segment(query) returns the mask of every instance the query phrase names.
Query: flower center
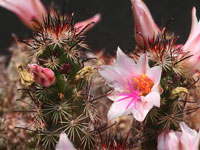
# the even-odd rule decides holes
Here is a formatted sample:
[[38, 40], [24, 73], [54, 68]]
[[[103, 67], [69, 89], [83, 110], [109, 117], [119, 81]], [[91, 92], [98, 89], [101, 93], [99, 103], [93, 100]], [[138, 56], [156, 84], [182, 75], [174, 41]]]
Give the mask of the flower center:
[[118, 95], [124, 97], [118, 100], [117, 101], [117, 102], [125, 100], [130, 99], [129, 103], [127, 104], [126, 109], [128, 109], [131, 104], [134, 103], [134, 105], [136, 110], [136, 104], [137, 100], [141, 99], [140, 98], [139, 94], [139, 90], [137, 89], [138, 90], [134, 90], [130, 82], [128, 81], [130, 80], [127, 80], [129, 88], [129, 91], [131, 92], [127, 93], [121, 93]]
[[127, 110], [131, 104], [134, 103], [134, 106], [136, 110], [136, 106], [137, 100], [139, 100], [142, 98], [139, 96], [144, 96], [148, 94], [148, 92], [149, 94], [153, 86], [153, 84], [154, 84], [152, 80], [147, 77], [147, 76], [143, 74], [139, 76], [134, 78], [133, 80], [134, 80], [136, 87], [132, 85], [129, 81], [130, 80], [127, 80], [128, 86], [128, 88], [129, 92], [127, 93], [121, 93], [118, 95], [124, 97], [118, 100], [117, 101], [117, 102], [129, 99], [129, 101], [126, 107]]
[[148, 94], [148, 92], [149, 94], [153, 86], [153, 84], [154, 84], [152, 80], [147, 77], [147, 76], [143, 74], [139, 76], [134, 78], [133, 80], [134, 80], [136, 84], [136, 87], [139, 91], [141, 96], [142, 94], [143, 96]]

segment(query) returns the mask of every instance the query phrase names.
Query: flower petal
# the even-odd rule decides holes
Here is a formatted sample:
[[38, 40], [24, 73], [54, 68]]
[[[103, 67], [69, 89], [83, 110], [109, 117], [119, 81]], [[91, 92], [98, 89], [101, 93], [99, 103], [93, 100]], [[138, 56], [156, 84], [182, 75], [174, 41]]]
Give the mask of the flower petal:
[[108, 85], [116, 89], [116, 90], [120, 90], [123, 89], [124, 82], [125, 82], [124, 80], [118, 73], [113, 66], [103, 65], [105, 66], [100, 66], [98, 69], [98, 70], [100, 74], [105, 80]]
[[[82, 31], [88, 24], [89, 26], [81, 33], [83, 34], [88, 31], [96, 25], [101, 19], [101, 15], [99, 14], [97, 14], [91, 18], [84, 21], [78, 22], [76, 23], [74, 27], [79, 31]], [[90, 24], [91, 23], [93, 24]]]
[[197, 30], [198, 32], [198, 20], [196, 16], [196, 9], [194, 6], [192, 9], [192, 16], [191, 14], [192, 17], [191, 30], [187, 41], [184, 46], [184, 47], [188, 47], [188, 46], [193, 39], [196, 35], [197, 34], [198, 34]]
[[197, 133], [196, 130], [194, 130], [190, 128], [183, 122], [181, 122], [180, 125], [182, 131], [181, 142], [184, 148], [186, 148], [183, 150], [198, 150], [200, 137], [200, 133]]
[[75, 150], [74, 146], [73, 145], [70, 141], [67, 136], [63, 131], [60, 135], [59, 141], [58, 142], [56, 146], [56, 150]]
[[42, 21], [44, 15], [45, 17], [47, 14], [46, 10], [44, 6], [40, 0], [0, 0], [0, 6], [1, 6], [11, 11], [17, 15], [24, 24], [28, 27], [32, 29], [34, 28], [33, 23], [35, 23], [30, 21], [33, 19], [37, 19], [38, 21]]
[[133, 109], [133, 105], [132, 105], [128, 108], [126, 110], [126, 108], [128, 105], [131, 99], [131, 98], [121, 101], [116, 101], [119, 99], [124, 98], [119, 96], [118, 95], [118, 99], [115, 100], [115, 101], [111, 106], [108, 112], [108, 120], [111, 120], [115, 118], [123, 115], [127, 115], [130, 114], [132, 109]]
[[136, 109], [133, 109], [132, 111], [134, 118], [138, 121], [142, 122], [145, 118], [149, 111], [152, 109], [153, 105], [153, 104], [148, 102], [142, 101], [137, 101]]
[[182, 48], [183, 51], [187, 53], [188, 51], [190, 55], [192, 55], [193, 56], [187, 59], [183, 62], [181, 63], [185, 69], [186, 73], [187, 72], [191, 75], [195, 73], [196, 71], [200, 70], [200, 53], [199, 55], [200, 49], [200, 44], [199, 46], [200, 40], [200, 21], [198, 22], [196, 15], [196, 9], [197, 8], [193, 7], [192, 12], [192, 24], [190, 34], [186, 42]]
[[143, 101], [153, 104], [155, 106], [160, 107], [160, 96], [159, 92], [155, 92], [153, 91], [149, 93], [149, 94], [142, 98]]
[[179, 141], [181, 134], [181, 132], [175, 132], [172, 130], [168, 131], [166, 131], [161, 133], [158, 137], [158, 144], [157, 149], [160, 150], [181, 150], [180, 148]]
[[127, 80], [134, 77], [135, 75], [136, 77], [135, 69], [136, 71], [136, 65], [134, 61], [122, 52], [122, 51], [118, 46], [117, 53], [117, 58], [116, 62], [114, 66], [120, 75], [124, 77], [122, 78], [126, 78], [126, 80]]
[[148, 66], [148, 61], [147, 54], [142, 54], [144, 55], [141, 55], [138, 61], [136, 66], [137, 68], [137, 70], [136, 70], [138, 74], [146, 74], [146, 71], [150, 69], [149, 64]]
[[147, 70], [146, 74], [148, 77], [149, 78], [154, 82], [154, 85], [158, 86], [160, 82], [162, 69], [160, 66], [156, 66]]

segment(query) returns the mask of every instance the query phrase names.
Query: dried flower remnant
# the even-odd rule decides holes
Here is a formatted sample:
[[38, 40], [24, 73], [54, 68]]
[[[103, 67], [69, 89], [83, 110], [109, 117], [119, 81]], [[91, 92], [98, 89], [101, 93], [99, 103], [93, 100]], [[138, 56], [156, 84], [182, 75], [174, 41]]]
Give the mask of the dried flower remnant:
[[78, 72], [75, 78], [76, 80], [83, 79], [88, 79], [94, 72], [96, 68], [92, 66], [87, 66], [85, 67]]
[[155, 106], [160, 107], [160, 97], [159, 86], [161, 75], [161, 67], [157, 66], [150, 68], [148, 64], [148, 60], [146, 54], [141, 55], [136, 65], [132, 59], [127, 56], [118, 48], [117, 53], [117, 60], [113, 66], [109, 66], [105, 65], [99, 67], [99, 72], [109, 86], [113, 87], [114, 91], [107, 97], [114, 101], [108, 113], [108, 119], [112, 119], [118, 117], [122, 115], [126, 115], [132, 113], [135, 119], [141, 122], [144, 120], [148, 112]]
[[31, 86], [34, 82], [34, 78], [32, 74], [25, 69], [24, 70], [24, 65], [21, 63], [20, 63], [17, 68], [17, 70], [19, 74], [21, 79], [21, 83], [26, 86]]
[[101, 19], [101, 15], [99, 14], [97, 14], [92, 17], [86, 20], [78, 22], [74, 25], [74, 29], [75, 27], [79, 32], [83, 32], [80, 34], [83, 34], [90, 30], [90, 29], [94, 27], [94, 25], [98, 23]]

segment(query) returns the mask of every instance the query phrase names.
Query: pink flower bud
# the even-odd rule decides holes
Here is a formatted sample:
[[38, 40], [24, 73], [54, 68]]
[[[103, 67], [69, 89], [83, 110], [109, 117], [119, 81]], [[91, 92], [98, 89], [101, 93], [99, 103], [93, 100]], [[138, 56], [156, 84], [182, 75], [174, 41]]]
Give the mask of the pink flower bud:
[[30, 28], [33, 29], [33, 22], [30, 20], [35, 19], [39, 20], [37, 21], [42, 21], [44, 15], [45, 17], [47, 14], [46, 10], [44, 6], [41, 2], [40, 0], [0, 0], [0, 6], [1, 6], [11, 11], [16, 14], [25, 25]]
[[160, 150], [198, 150], [200, 137], [200, 132], [198, 132], [190, 128], [183, 122], [181, 122], [180, 125], [182, 132], [174, 131], [172, 130], [163, 132], [159, 135], [158, 140], [158, 145], [157, 149]]
[[42, 86], [47, 87], [51, 86], [55, 81], [55, 75], [53, 71], [51, 69], [42, 67], [36, 64], [30, 64], [29, 67], [32, 72], [33, 73], [35, 82]]
[[134, 25], [135, 35], [135, 39], [137, 43], [138, 44], [143, 47], [146, 41], [147, 42], [148, 40], [152, 40], [155, 36], [156, 38], [157, 34], [161, 32], [157, 25], [155, 23], [152, 17], [150, 12], [145, 4], [142, 0], [131, 0], [132, 4], [132, 8], [134, 19]]

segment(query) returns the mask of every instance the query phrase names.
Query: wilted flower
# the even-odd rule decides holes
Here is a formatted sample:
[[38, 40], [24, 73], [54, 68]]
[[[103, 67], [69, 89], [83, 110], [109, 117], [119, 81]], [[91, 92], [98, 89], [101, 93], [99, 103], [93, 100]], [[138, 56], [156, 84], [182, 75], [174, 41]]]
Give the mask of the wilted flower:
[[[46, 9], [40, 0], [0, 0], [0, 6], [1, 6], [11, 11], [17, 15], [24, 24], [28, 27], [32, 29], [34, 29], [34, 26], [32, 25], [36, 25], [32, 20], [34, 19], [40, 22], [43, 22], [43, 18], [47, 17], [47, 11]], [[100, 14], [96, 14], [96, 15], [89, 19], [84, 21], [78, 22], [75, 25], [75, 29], [76, 27], [78, 31], [80, 31], [86, 27], [88, 24], [89, 26], [82, 32], [82, 34], [86, 32], [91, 29], [94, 25], [100, 21], [101, 17], [101, 15]], [[55, 13], [52, 9], [50, 12], [51, 13]], [[89, 24], [91, 23], [94, 23], [90, 25]]]
[[48, 87], [52, 85], [55, 81], [55, 75], [53, 71], [51, 69], [42, 67], [36, 64], [29, 64], [29, 67], [32, 72], [33, 73], [35, 82], [41, 85], [41, 86]]
[[161, 69], [158, 65], [152, 68], [149, 67], [148, 62], [147, 55], [143, 54], [138, 60], [137, 64], [130, 58], [123, 53], [119, 47], [117, 53], [117, 60], [113, 66], [105, 65], [99, 67], [99, 72], [108, 84], [110, 86], [114, 88], [114, 90], [109, 97], [110, 99], [114, 101], [108, 113], [108, 119], [112, 119], [118, 117], [122, 115], [126, 115], [132, 113], [135, 119], [139, 121], [143, 121], [145, 117], [152, 107], [155, 106], [160, 107], [160, 97], [159, 86], [161, 75]]
[[56, 146], [56, 150], [75, 150], [74, 146], [73, 145], [70, 141], [67, 136], [63, 131], [60, 135], [59, 141], [58, 142]]
[[184, 65], [185, 69], [189, 72], [194, 73], [200, 69], [200, 37], [200, 23], [197, 19], [196, 14], [196, 9], [197, 8], [193, 7], [192, 12], [192, 24], [190, 34], [186, 42], [182, 48], [185, 53], [189, 52], [190, 56], [191, 54], [192, 56], [184, 61]]
[[44, 6], [41, 2], [40, 0], [0, 0], [0, 6], [1, 6], [11, 11], [17, 15], [24, 24], [28, 27], [32, 29], [34, 26], [33, 27], [33, 22], [30, 21], [33, 19], [35, 19], [39, 21], [42, 21], [43, 17], [45, 17], [47, 14], [46, 10]]
[[200, 137], [200, 132], [198, 133], [194, 130], [190, 128], [183, 122], [181, 122], [180, 125], [182, 132], [170, 130], [171, 131], [166, 131], [161, 133], [158, 138], [158, 150], [198, 150]]
[[134, 19], [134, 23], [135, 39], [137, 43], [138, 44], [143, 47], [145, 45], [145, 41], [147, 43], [148, 40], [152, 40], [153, 38], [157, 36], [157, 34], [161, 32], [157, 25], [155, 23], [152, 17], [150, 12], [145, 4], [142, 0], [131, 0], [132, 4], [132, 8]]
[[[85, 28], [86, 29], [82, 32], [82, 34], [86, 32], [92, 28], [94, 27], [94, 25], [98, 23], [101, 19], [101, 15], [100, 14], [96, 14], [96, 15], [86, 20], [78, 22], [75, 24], [75, 28], [79, 31], [83, 31], [82, 30]], [[88, 26], [86, 25], [90, 25], [86, 28], [84, 27]]]

